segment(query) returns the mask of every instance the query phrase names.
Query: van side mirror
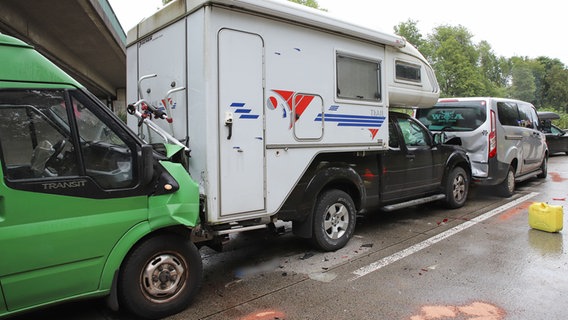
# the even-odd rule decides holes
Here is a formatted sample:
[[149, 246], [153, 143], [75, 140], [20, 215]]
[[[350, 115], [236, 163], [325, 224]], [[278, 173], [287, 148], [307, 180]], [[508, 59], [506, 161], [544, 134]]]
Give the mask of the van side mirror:
[[154, 173], [154, 167], [153, 146], [145, 144], [141, 146], [141, 154], [139, 160], [141, 164], [141, 184], [146, 185], [152, 180]]

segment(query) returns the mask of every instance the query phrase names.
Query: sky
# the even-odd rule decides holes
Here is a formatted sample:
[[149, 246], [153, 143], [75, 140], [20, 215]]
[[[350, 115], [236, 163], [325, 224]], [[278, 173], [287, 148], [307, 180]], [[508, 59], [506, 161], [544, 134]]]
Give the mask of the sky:
[[[505, 57], [520, 56], [532, 58], [543, 56], [559, 60], [568, 67], [568, 46], [565, 42], [566, 35], [562, 32], [568, 31], [568, 17], [561, 1], [555, 0], [526, 1], [512, 0], [474, 0], [467, 1], [443, 0], [317, 0], [320, 7], [326, 9], [331, 16], [357, 24], [393, 34], [393, 27], [410, 19], [417, 22], [417, 26], [421, 34], [425, 37], [433, 32], [434, 28], [444, 25], [465, 27], [473, 36], [472, 40], [476, 44], [483, 40], [488, 42], [496, 55]], [[162, 0], [108, 0], [126, 33], [145, 17], [149, 16], [162, 7]]]

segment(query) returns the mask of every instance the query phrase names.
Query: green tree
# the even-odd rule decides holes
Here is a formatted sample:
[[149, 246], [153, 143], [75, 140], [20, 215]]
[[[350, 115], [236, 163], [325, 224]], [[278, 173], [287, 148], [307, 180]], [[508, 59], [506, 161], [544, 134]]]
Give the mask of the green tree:
[[318, 4], [317, 0], [289, 0], [289, 1], [303, 5], [313, 8], [318, 9], [323, 11], [327, 11], [327, 9], [321, 8], [319, 6], [319, 2]]
[[485, 87], [483, 95], [492, 96], [503, 96], [506, 92], [505, 88], [508, 75], [503, 68], [506, 67], [506, 63], [502, 57], [500, 58], [495, 55], [490, 45], [487, 41], [481, 41], [477, 46], [479, 57], [479, 66], [484, 86]]
[[441, 95], [446, 97], [451, 96], [472, 96], [483, 95], [485, 92], [484, 82], [478, 65], [479, 54], [476, 47], [472, 42], [472, 35], [465, 27], [461, 26], [456, 27], [450, 26], [438, 26], [428, 37], [424, 52], [428, 55], [431, 62], [436, 73], [441, 90]]
[[568, 94], [568, 85], [566, 77], [567, 70], [564, 64], [559, 60], [546, 57], [538, 57], [533, 63], [539, 67], [538, 72], [534, 71], [537, 82], [537, 90], [536, 94], [538, 99], [539, 106], [547, 106], [552, 107], [558, 110], [566, 110], [568, 101], [566, 98]]
[[509, 90], [510, 94], [510, 97], [517, 99], [534, 103], [535, 94], [536, 90], [535, 78], [532, 71], [530, 62], [525, 60], [516, 59], [513, 63], [512, 74], [512, 84]]
[[544, 82], [548, 84], [548, 90], [546, 96], [544, 100], [544, 105], [553, 107], [554, 109], [565, 112], [568, 112], [568, 71], [563, 67], [559, 65], [553, 65], [547, 72], [544, 78]]
[[394, 27], [394, 33], [405, 38], [409, 42], [413, 45], [420, 51], [422, 51], [425, 41], [417, 26], [418, 21], [413, 20], [409, 18], [406, 22], [402, 22], [398, 24], [398, 25]]

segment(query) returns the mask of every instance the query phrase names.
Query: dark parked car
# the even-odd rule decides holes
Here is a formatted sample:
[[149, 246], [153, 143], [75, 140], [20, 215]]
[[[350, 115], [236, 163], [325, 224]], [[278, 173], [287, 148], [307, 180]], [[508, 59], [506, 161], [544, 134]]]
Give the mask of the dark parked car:
[[539, 119], [541, 124], [541, 130], [546, 134], [546, 140], [550, 154], [553, 154], [563, 152], [568, 155], [568, 134], [566, 131], [559, 128], [551, 123], [552, 120], [560, 118], [559, 115], [553, 112], [538, 112]]

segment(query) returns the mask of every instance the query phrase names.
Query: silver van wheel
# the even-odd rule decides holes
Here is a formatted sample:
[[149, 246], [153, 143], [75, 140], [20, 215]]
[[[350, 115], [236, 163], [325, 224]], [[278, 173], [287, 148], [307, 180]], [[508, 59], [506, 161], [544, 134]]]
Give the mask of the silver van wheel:
[[507, 198], [512, 196], [514, 192], [515, 188], [515, 180], [514, 169], [511, 165], [508, 170], [507, 175], [505, 179], [497, 188], [498, 188], [498, 192], [502, 197], [506, 197]]
[[543, 159], [542, 163], [541, 164], [541, 168], [540, 166], [541, 173], [537, 175], [537, 177], [543, 179], [547, 177], [547, 159], [546, 155]]

